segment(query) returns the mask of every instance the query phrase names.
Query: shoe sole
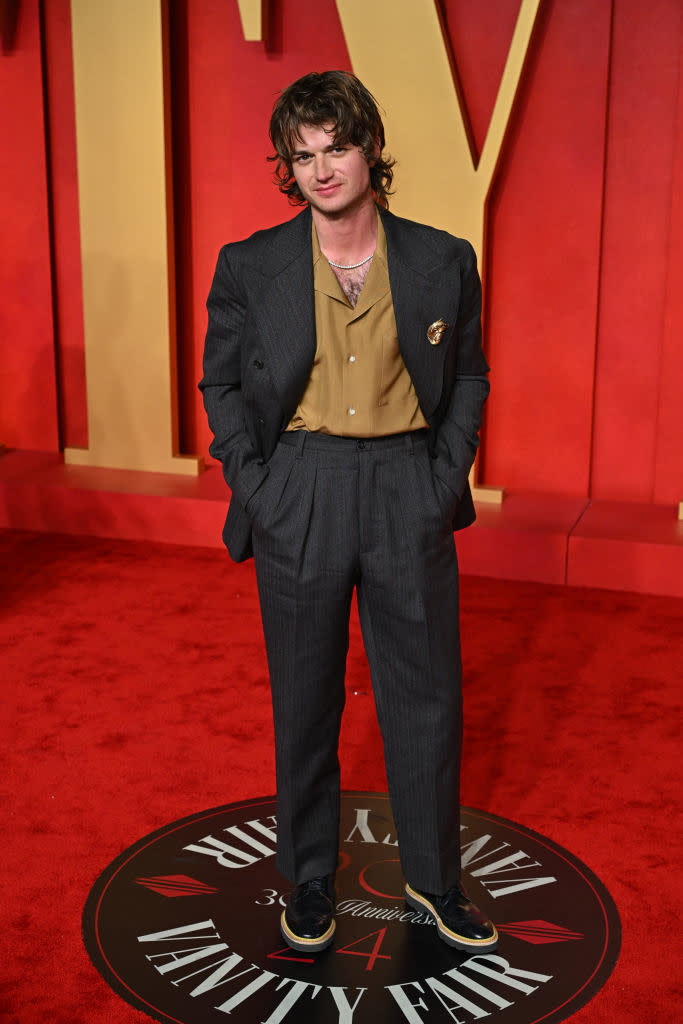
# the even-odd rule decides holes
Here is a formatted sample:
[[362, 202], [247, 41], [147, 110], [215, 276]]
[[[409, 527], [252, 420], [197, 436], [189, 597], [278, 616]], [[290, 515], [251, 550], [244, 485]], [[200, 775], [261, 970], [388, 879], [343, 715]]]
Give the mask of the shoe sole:
[[281, 916], [280, 925], [281, 934], [286, 943], [293, 949], [300, 952], [318, 952], [323, 950], [329, 946], [332, 942], [336, 927], [334, 918], [329, 927], [325, 933], [319, 937], [315, 938], [308, 938], [297, 935], [291, 931], [286, 922], [285, 917], [285, 911], [283, 911]]
[[455, 932], [445, 926], [433, 904], [414, 890], [406, 883], [405, 892], [406, 902], [414, 909], [427, 911], [434, 917], [440, 937], [450, 946], [459, 950], [468, 951], [474, 950], [482, 952], [489, 952], [497, 949], [498, 939], [498, 933], [496, 927], [492, 925], [494, 933], [491, 938], [481, 939], [470, 939]]

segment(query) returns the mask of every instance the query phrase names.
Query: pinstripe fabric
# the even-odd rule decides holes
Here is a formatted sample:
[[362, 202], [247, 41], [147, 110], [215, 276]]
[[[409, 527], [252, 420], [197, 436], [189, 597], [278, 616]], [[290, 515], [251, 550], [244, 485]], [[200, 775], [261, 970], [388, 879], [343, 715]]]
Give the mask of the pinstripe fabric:
[[278, 867], [293, 884], [335, 871], [338, 853], [339, 789], [338, 737], [343, 707], [349, 614], [353, 588], [357, 588], [360, 618], [385, 751], [388, 781], [404, 874], [414, 887], [440, 893], [459, 879], [459, 775], [461, 732], [461, 676], [458, 616], [458, 567], [452, 531], [453, 494], [433, 476], [425, 432], [359, 441], [303, 432], [284, 435], [269, 463], [269, 474], [247, 504], [253, 527], [253, 546], [272, 689], [275, 727], [278, 816]]
[[[223, 536], [232, 557], [239, 562], [252, 555], [251, 518], [244, 509], [268, 476], [268, 463], [307, 386], [315, 356], [316, 342], [310, 211], [309, 207], [292, 220], [222, 248], [207, 303], [209, 321], [204, 354], [204, 374], [200, 386], [214, 439], [209, 452], [221, 462], [232, 496]], [[481, 290], [474, 251], [469, 243], [427, 226], [417, 224], [379, 210], [386, 236], [388, 268], [400, 352], [413, 384], [420, 408], [428, 423], [434, 473], [457, 501], [453, 524], [455, 531], [470, 525], [476, 517], [467, 478], [477, 449], [483, 404], [488, 393], [487, 366], [481, 344]], [[428, 343], [428, 326], [439, 318], [450, 325], [437, 346]]]

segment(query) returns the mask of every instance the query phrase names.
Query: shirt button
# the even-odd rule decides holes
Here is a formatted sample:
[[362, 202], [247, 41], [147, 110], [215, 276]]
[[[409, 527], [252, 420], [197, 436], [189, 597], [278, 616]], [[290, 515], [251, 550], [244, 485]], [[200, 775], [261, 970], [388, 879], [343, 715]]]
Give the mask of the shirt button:
[[350, 363], [354, 363], [356, 360], [356, 359], [355, 355], [351, 355], [347, 358]]
[[348, 409], [348, 414], [352, 416], [355, 415], [356, 411], [355, 408], [352, 407]]

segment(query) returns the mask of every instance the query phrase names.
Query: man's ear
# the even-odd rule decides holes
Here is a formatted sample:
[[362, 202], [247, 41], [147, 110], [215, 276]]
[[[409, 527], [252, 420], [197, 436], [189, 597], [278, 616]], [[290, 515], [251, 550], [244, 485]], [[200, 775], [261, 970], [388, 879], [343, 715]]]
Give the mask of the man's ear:
[[374, 166], [380, 156], [381, 152], [381, 146], [379, 138], [376, 138], [374, 146], [369, 158], [368, 163], [370, 167]]

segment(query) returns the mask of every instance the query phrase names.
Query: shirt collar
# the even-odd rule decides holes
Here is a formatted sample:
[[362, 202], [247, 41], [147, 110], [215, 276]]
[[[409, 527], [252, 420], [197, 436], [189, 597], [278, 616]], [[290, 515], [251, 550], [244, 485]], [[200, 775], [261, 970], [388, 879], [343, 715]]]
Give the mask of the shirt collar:
[[321, 252], [314, 222], [312, 220], [312, 238], [314, 281], [315, 290], [323, 293], [347, 306], [352, 311], [354, 319], [363, 314], [389, 290], [386, 237], [379, 210], [377, 208], [377, 240], [373, 258], [358, 304], [352, 308], [331, 266]]

